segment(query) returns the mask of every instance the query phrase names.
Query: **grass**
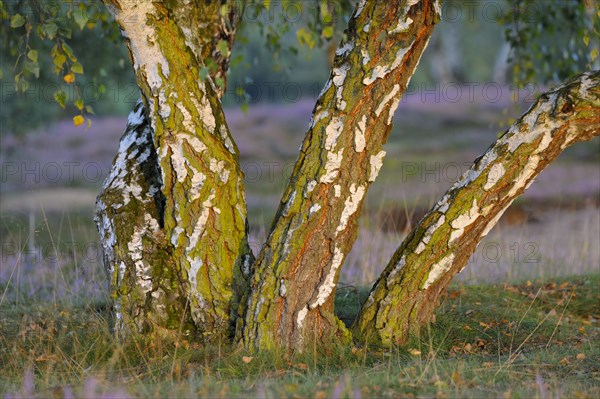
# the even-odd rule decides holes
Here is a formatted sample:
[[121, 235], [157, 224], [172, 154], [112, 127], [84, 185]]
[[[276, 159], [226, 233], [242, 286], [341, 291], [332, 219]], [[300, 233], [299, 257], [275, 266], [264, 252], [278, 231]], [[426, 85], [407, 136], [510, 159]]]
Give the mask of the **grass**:
[[[190, 342], [148, 344], [141, 341], [122, 346], [110, 335], [106, 282], [91, 212], [96, 186], [85, 197], [82, 190], [70, 190], [60, 197], [50, 196], [46, 180], [31, 193], [24, 191], [31, 180], [12, 182], [19, 191], [3, 197], [0, 221], [0, 397], [300, 397], [539, 397], [600, 397], [599, 299], [598, 207], [568, 212], [553, 210], [539, 223], [513, 227], [499, 224], [479, 247], [466, 270], [459, 275], [437, 313], [436, 322], [403, 347], [383, 350], [366, 346], [332, 347], [320, 351], [310, 350], [291, 359], [277, 353], [250, 354], [227, 345], [206, 348]], [[428, 113], [406, 112], [386, 147], [389, 154], [375, 186], [370, 190], [357, 243], [345, 263], [340, 280], [363, 288], [341, 285], [336, 296], [336, 309], [341, 319], [350, 324], [371, 284], [403, 238], [401, 233], [380, 231], [378, 214], [390, 205], [404, 211], [430, 207], [451, 183], [454, 163], [464, 169], [496, 138], [495, 111], [485, 114], [466, 112], [453, 121]], [[247, 167], [247, 186], [254, 247], [258, 249], [284, 186], [288, 163], [293, 163], [313, 103], [297, 115], [268, 107], [230, 120], [246, 166], [259, 165], [259, 172]], [[64, 126], [40, 142], [30, 139], [28, 162], [98, 162], [107, 173], [123, 126], [122, 121], [95, 122], [96, 130], [79, 149], [66, 139], [80, 133], [62, 134]], [[597, 169], [599, 140], [569, 148], [551, 169], [543, 174], [524, 199], [549, 198], [559, 189], [566, 199], [598, 195], [594, 184], [581, 188], [579, 176], [592, 183]], [[31, 259], [30, 246], [43, 253], [43, 260]], [[10, 156], [6, 160], [22, 163], [21, 155]], [[33, 209], [33, 229], [29, 229], [29, 209]], [[535, 244], [532, 260], [528, 258], [531, 243]], [[510, 285], [493, 285], [495, 281], [508, 281]], [[79, 179], [70, 185], [81, 186]]]
[[[381, 349], [357, 346], [310, 350], [291, 359], [277, 353], [263, 353], [252, 357], [240, 349], [227, 346], [204, 347], [190, 342], [148, 344], [140, 340], [123, 346], [115, 342], [109, 331], [107, 303], [101, 302], [4, 302], [0, 307], [0, 393], [9, 397], [236, 397], [520, 397], [596, 397], [600, 396], [599, 336], [600, 302], [599, 294], [600, 274], [547, 281], [526, 282], [514, 285], [453, 285], [436, 315], [436, 321], [404, 347]], [[351, 322], [367, 290], [346, 286], [339, 289], [336, 298], [336, 307], [342, 320]]]

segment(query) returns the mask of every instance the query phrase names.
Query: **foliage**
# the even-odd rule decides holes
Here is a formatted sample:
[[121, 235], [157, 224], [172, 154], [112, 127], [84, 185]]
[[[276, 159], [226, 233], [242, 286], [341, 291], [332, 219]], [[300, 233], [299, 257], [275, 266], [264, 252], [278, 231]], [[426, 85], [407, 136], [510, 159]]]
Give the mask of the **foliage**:
[[74, 97], [69, 99], [64, 89], [58, 88], [53, 95], [54, 99], [62, 108], [66, 108], [67, 100], [71, 100], [79, 114], [74, 120], [76, 126], [85, 115], [94, 113], [92, 107], [86, 104], [78, 84], [78, 76], [84, 74], [84, 69], [69, 43], [75, 31], [92, 30], [99, 24], [103, 32], [114, 40], [118, 39], [118, 31], [111, 22], [106, 12], [95, 3], [51, 1], [43, 2], [34, 1], [26, 2], [22, 1], [10, 2], [1, 1], [0, 12], [3, 22], [0, 26], [5, 41], [4, 45], [11, 49], [12, 55], [16, 57], [14, 68], [14, 77], [16, 89], [24, 94], [29, 87], [31, 79], [40, 77], [40, 62], [38, 49], [44, 41], [46, 51], [51, 46], [49, 54], [52, 61], [52, 72], [62, 78], [65, 84], [74, 86]]
[[545, 83], [562, 81], [578, 72], [592, 69], [598, 58], [598, 38], [600, 34], [600, 12], [595, 5], [596, 1], [576, 0], [559, 0], [551, 3], [532, 0], [510, 0], [508, 11], [500, 21], [505, 27], [505, 36], [512, 48], [511, 62], [513, 66], [513, 80], [520, 86], [537, 78]]
[[[96, 111], [113, 112], [118, 109], [117, 95], [123, 96], [122, 90], [130, 82], [134, 82], [133, 74], [126, 61], [128, 56], [122, 42], [118, 28], [101, 3], [94, 1], [83, 2], [45, 1], [0, 1], [0, 35], [2, 43], [0, 68], [3, 87], [2, 129], [19, 133], [34, 128], [42, 120], [64, 115], [64, 109], [73, 116], [73, 123], [90, 124], [89, 116]], [[43, 107], [39, 105], [51, 101], [57, 103], [59, 107]], [[131, 102], [136, 101], [139, 96], [137, 88]], [[98, 59], [109, 59], [113, 62], [98, 62]], [[36, 109], [32, 112], [31, 108], [35, 103]], [[8, 82], [14, 78], [14, 85]], [[133, 104], [127, 104], [128, 111]], [[91, 48], [95, 51], [84, 51]]]

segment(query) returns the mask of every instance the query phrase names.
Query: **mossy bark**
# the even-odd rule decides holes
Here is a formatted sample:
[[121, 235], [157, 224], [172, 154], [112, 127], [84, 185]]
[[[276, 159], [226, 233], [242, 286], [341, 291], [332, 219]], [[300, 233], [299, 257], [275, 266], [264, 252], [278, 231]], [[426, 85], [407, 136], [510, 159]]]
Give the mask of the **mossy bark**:
[[[221, 2], [166, 2], [105, 0], [123, 30], [144, 100], [132, 112], [115, 161], [97, 203], [97, 216], [115, 307], [117, 333], [123, 334], [153, 331], [198, 334], [209, 340], [229, 338], [237, 321], [237, 337], [250, 349], [283, 347], [288, 350], [301, 350], [309, 344], [350, 339], [350, 333], [333, 314], [333, 299], [340, 269], [355, 240], [363, 199], [383, 163], [383, 146], [391, 130], [392, 117], [441, 14], [438, 0], [359, 1], [335, 58], [332, 73], [313, 110], [313, 118], [268, 237], [256, 262], [248, 246], [245, 196], [237, 149], [230, 135], [220, 103], [238, 11], [224, 8]], [[400, 247], [374, 287], [352, 330], [358, 339], [385, 345], [404, 342], [408, 334], [430, 319], [443, 291], [511, 202], [529, 186], [537, 174], [570, 144], [599, 135], [599, 72], [579, 76], [544, 96], [495, 144], [423, 219]]]
[[[247, 224], [242, 172], [239, 166], [237, 149], [231, 138], [220, 104], [238, 15], [236, 8], [227, 10], [216, 2], [196, 4], [109, 1], [108, 5], [120, 25], [131, 54], [143, 100], [132, 113], [111, 173], [98, 199], [97, 218], [105, 252], [105, 264], [111, 275], [111, 292], [115, 301], [116, 327], [123, 332], [144, 331], [147, 326], [160, 326], [168, 329], [183, 328], [187, 332], [198, 331], [206, 337], [220, 339], [231, 334], [231, 320], [239, 298], [232, 294], [244, 289], [246, 278], [242, 270], [253, 261], [247, 241]], [[223, 48], [221, 40], [228, 44], [227, 54], [220, 54]], [[210, 72], [208, 79], [202, 79], [203, 70]], [[213, 61], [207, 67], [203, 61], [209, 58]], [[234, 291], [233, 285], [242, 286]]]
[[433, 0], [411, 1], [360, 1], [349, 23], [346, 36], [336, 53], [332, 72], [313, 110], [313, 117], [293, 172], [264, 246], [256, 261], [248, 299], [242, 303], [247, 304], [246, 315], [238, 320], [238, 335], [249, 348], [266, 348], [283, 347], [292, 350], [317, 342], [321, 344], [330, 340], [347, 340], [351, 337], [343, 324], [333, 315], [333, 300], [340, 269], [356, 238], [358, 218], [366, 191], [377, 175], [385, 153], [382, 148], [392, 128], [392, 117], [426, 46], [439, 15], [439, 3]]
[[531, 185], [537, 175], [571, 144], [590, 139], [600, 134], [600, 72], [596, 71], [580, 75], [541, 96], [525, 115], [521, 118], [481, 157], [476, 160], [470, 169], [444, 196], [431, 210], [401, 245], [374, 286], [352, 329], [356, 338], [364, 342], [385, 346], [405, 343], [410, 333], [417, 333], [422, 324], [429, 321], [453, 276], [464, 268], [478, 244], [488, 233], [511, 203]]
[[186, 309], [186, 298], [172, 258], [172, 249], [164, 235], [162, 213], [164, 206], [164, 197], [160, 189], [162, 184], [157, 158], [148, 121], [144, 116], [144, 107], [140, 101], [130, 115], [127, 128], [121, 139], [119, 151], [96, 203], [96, 219], [101, 237], [105, 264], [109, 277], [110, 290], [114, 305], [114, 330], [123, 339], [131, 332], [167, 334], [175, 332], [190, 335], [195, 329]]

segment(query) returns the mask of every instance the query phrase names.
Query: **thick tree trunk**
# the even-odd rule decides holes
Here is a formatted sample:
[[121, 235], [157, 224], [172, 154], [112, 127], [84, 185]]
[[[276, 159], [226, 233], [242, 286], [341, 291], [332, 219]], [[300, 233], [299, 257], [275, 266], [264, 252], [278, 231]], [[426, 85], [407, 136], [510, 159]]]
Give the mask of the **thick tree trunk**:
[[409, 333], [418, 331], [421, 324], [429, 321], [443, 293], [454, 275], [464, 268], [477, 245], [487, 234], [510, 204], [531, 185], [537, 175], [566, 148], [576, 142], [588, 140], [600, 134], [600, 71], [580, 75], [540, 97], [530, 110], [497, 141], [446, 194], [421, 221], [417, 227], [404, 241], [373, 288], [353, 328], [356, 337], [360, 340], [385, 345], [405, 343]]
[[439, 15], [439, 3], [433, 0], [396, 0], [387, 2], [370, 0], [359, 2], [346, 31], [347, 38], [337, 51], [331, 75], [322, 92], [313, 111], [313, 117], [288, 186], [283, 197], [266, 242], [256, 262], [245, 317], [238, 322], [238, 333], [248, 347], [261, 348], [285, 347], [289, 349], [299, 349], [315, 340], [321, 343], [334, 338], [350, 338], [347, 330], [333, 314], [333, 298], [341, 266], [356, 239], [358, 218], [366, 191], [377, 175], [385, 153], [382, 148], [391, 130], [394, 112], [426, 46]]
[[182, 327], [182, 332], [189, 333], [195, 331], [186, 308], [186, 295], [180, 290], [183, 285], [172, 258], [172, 250], [162, 230], [163, 224], [164, 195], [161, 191], [162, 181], [150, 126], [144, 114], [143, 104], [139, 102], [129, 116], [126, 130], [121, 139], [117, 157], [98, 197], [96, 207], [96, 220], [100, 232], [104, 255], [104, 263], [109, 275], [110, 291], [114, 301], [115, 332], [120, 335], [131, 331], [144, 332], [152, 331], [164, 332]]
[[[131, 115], [110, 175], [98, 199], [97, 219], [103, 243], [105, 263], [111, 279], [111, 292], [115, 302], [116, 330], [123, 333], [144, 331], [148, 327], [183, 328], [187, 333], [197, 329], [207, 337], [222, 337], [229, 334], [232, 309], [237, 309], [238, 298], [232, 295], [245, 287], [244, 267], [246, 275], [253, 257], [247, 243], [245, 198], [237, 151], [229, 133], [219, 100], [223, 92], [230, 54], [220, 54], [219, 41], [225, 41], [230, 50], [238, 17], [236, 8], [225, 12], [219, 3], [168, 5], [146, 1], [131, 2], [109, 1], [108, 5], [120, 25], [129, 46], [145, 106], [138, 105]], [[202, 80], [203, 57], [213, 57], [209, 79]], [[222, 83], [215, 87], [213, 80]], [[236, 291], [232, 285], [241, 286]]]

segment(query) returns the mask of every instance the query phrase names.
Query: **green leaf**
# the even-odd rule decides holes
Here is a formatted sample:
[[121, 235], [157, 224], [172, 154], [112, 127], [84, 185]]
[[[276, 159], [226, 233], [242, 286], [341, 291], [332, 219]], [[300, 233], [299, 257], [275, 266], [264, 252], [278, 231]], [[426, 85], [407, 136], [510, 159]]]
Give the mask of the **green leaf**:
[[228, 54], [229, 50], [228, 42], [224, 40], [219, 40], [217, 44], [217, 49], [221, 54], [221, 55], [225, 56]]
[[54, 100], [63, 108], [65, 108], [67, 97], [67, 95], [63, 90], [59, 90], [54, 93]]
[[81, 111], [84, 107], [84, 103], [82, 99], [80, 98], [76, 100], [74, 104], [77, 109]]
[[71, 39], [72, 32], [70, 28], [67, 26], [63, 26], [65, 25], [61, 26], [60, 31], [61, 36], [62, 36], [68, 39]]
[[88, 105], [86, 106], [85, 107], [86, 113], [94, 115], [94, 111], [92, 107]]
[[89, 19], [88, 15], [86, 10], [78, 8], [74, 10], [73, 16], [75, 21], [80, 28], [82, 31]]
[[21, 79], [20, 84], [20, 88], [22, 93], [26, 92], [29, 86], [29, 82], [27, 80], [23, 79]]
[[36, 63], [38, 62], [38, 54], [37, 50], [30, 50], [27, 54], [28, 58], [32, 61]]
[[59, 71], [63, 69], [63, 65], [65, 64], [66, 60], [66, 56], [62, 53], [56, 53], [53, 59], [55, 67], [56, 70]]
[[47, 38], [51, 40], [55, 38], [58, 28], [56, 24], [52, 23], [49, 23], [42, 25], [41, 29], [44, 34]]
[[83, 74], [84, 72], [83, 67], [80, 63], [76, 62], [71, 67], [71, 71], [74, 73], [79, 74]]
[[31, 73], [37, 78], [39, 78], [40, 68], [38, 63], [37, 62], [33, 62], [27, 61], [24, 64], [24, 68]]
[[77, 61], [77, 59], [74, 55], [72, 48], [65, 42], [62, 42], [62, 48], [65, 53], [73, 63]]
[[599, 53], [599, 52], [598, 48], [594, 48], [591, 52], [592, 53], [590, 55], [592, 63], [598, 57]]
[[314, 33], [305, 29], [306, 28], [300, 28], [296, 33], [297, 38], [298, 42], [302, 45], [305, 45], [311, 49], [315, 48], [316, 42], [316, 41]]
[[24, 17], [17, 13], [18, 14], [13, 15], [11, 19], [10, 24], [11, 28], [16, 28], [20, 27], [24, 25], [26, 21]]
[[331, 39], [333, 36], [334, 31], [332, 26], [328, 26], [323, 29], [322, 34], [325, 39]]

